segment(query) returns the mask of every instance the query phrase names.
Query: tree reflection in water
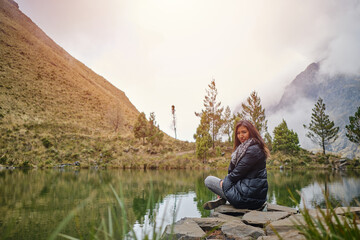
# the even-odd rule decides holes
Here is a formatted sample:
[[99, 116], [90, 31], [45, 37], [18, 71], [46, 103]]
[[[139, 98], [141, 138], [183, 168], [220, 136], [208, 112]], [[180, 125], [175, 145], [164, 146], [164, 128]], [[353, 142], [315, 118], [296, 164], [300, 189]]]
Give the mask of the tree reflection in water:
[[[93, 193], [95, 197], [71, 221], [62, 232], [75, 237], [86, 239], [95, 231], [94, 227], [98, 226], [102, 217], [106, 216], [108, 206], [114, 207], [117, 214], [121, 215], [120, 209], [116, 209], [116, 201], [109, 187], [110, 183], [117, 190], [122, 189], [124, 205], [127, 210], [126, 215], [131, 226], [141, 235], [145, 228], [150, 229], [153, 224], [150, 220], [154, 220], [159, 228], [161, 224], [165, 226], [173, 221], [175, 212], [175, 220], [185, 217], [200, 217], [209, 216], [210, 211], [202, 210], [202, 204], [217, 197], [204, 186], [204, 179], [209, 175], [213, 175], [223, 178], [226, 174], [226, 170], [216, 171], [186, 170], [155, 170], [151, 171], [137, 170], [86, 170], [59, 169], [55, 170], [44, 170], [14, 171], [6, 170], [0, 171], [0, 238], [13, 239], [46, 239], [49, 235], [68, 214], [73, 209], [82, 201]], [[359, 172], [305, 171], [287, 171], [271, 170], [268, 174], [269, 187], [268, 202], [294, 207], [293, 202], [289, 199], [288, 188], [293, 192], [300, 191], [303, 195], [304, 202], [295, 194], [299, 202], [309, 207], [324, 206], [322, 191], [326, 188], [334, 202], [344, 205], [356, 205], [356, 200], [360, 199], [360, 177]]]

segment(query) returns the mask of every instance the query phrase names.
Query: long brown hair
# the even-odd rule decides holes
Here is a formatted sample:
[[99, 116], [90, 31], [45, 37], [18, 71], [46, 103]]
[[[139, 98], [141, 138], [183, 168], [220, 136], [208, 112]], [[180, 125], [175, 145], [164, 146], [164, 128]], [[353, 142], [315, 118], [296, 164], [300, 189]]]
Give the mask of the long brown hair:
[[232, 151], [235, 151], [237, 147], [241, 144], [240, 140], [237, 137], [237, 131], [240, 126], [242, 126], [246, 127], [249, 132], [249, 138], [253, 138], [259, 145], [267, 157], [271, 156], [270, 155], [269, 149], [267, 147], [263, 139], [258, 131], [250, 121], [246, 120], [240, 120], [236, 125], [234, 131], [235, 135], [234, 142], [234, 150]]

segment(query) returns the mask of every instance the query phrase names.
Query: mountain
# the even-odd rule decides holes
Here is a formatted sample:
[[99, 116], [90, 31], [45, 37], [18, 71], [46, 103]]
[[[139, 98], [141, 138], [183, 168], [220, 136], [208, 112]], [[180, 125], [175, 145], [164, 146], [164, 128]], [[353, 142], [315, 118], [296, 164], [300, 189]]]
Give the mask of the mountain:
[[[278, 104], [267, 108], [267, 115], [271, 117], [276, 115], [284, 116], [288, 116], [291, 121], [298, 126], [304, 124], [308, 125], [311, 119], [312, 109], [320, 96], [323, 99], [326, 106], [326, 114], [330, 115], [330, 120], [334, 121], [336, 126], [340, 126], [339, 137], [333, 144], [328, 146], [327, 150], [333, 152], [349, 157], [360, 156], [360, 147], [350, 142], [345, 135], [345, 125], [349, 124], [349, 116], [353, 116], [360, 105], [360, 75], [349, 75], [343, 74], [331, 75], [321, 72], [321, 63], [311, 63], [304, 71], [297, 75], [293, 81], [287, 86]], [[309, 142], [305, 137], [305, 130], [298, 127], [300, 142]], [[315, 149], [320, 147], [308, 144], [304, 144]]]
[[0, 95], [1, 113], [3, 117], [3, 122], [12, 122], [12, 124], [37, 124], [49, 122], [70, 125], [74, 128], [86, 128], [90, 131], [110, 131], [116, 127], [114, 122], [116, 118], [119, 124], [118, 129], [123, 134], [130, 134], [131, 126], [139, 113], [123, 92], [115, 87], [102, 77], [74, 58], [52, 40], [25, 15], [19, 9], [17, 3], [11, 0], [0, 0], [0, 9]]
[[126, 96], [124, 92], [116, 88], [105, 79], [74, 58], [47, 36], [42, 30], [20, 11], [17, 3], [11, 0], [0, 0], [0, 164], [23, 166], [33, 165], [42, 166], [50, 166], [54, 163], [74, 162], [78, 161], [91, 165], [97, 161], [117, 161], [124, 166], [129, 163], [118, 159], [125, 158], [123, 149], [132, 144], [132, 127], [136, 120], [139, 112]]

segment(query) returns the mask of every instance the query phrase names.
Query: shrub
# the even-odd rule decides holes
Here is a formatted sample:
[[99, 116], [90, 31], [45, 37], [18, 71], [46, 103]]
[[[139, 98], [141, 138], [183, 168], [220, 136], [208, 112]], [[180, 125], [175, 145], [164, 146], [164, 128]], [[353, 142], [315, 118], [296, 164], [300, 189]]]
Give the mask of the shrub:
[[4, 155], [0, 157], [0, 164], [1, 164], [5, 165], [7, 162], [7, 158], [5, 154]]
[[44, 147], [47, 148], [49, 148], [54, 145], [46, 138], [42, 138], [41, 140]]

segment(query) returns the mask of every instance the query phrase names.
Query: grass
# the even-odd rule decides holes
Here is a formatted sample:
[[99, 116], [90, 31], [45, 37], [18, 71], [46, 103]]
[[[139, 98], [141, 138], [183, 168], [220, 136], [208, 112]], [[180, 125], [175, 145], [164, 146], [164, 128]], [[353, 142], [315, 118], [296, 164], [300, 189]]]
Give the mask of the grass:
[[[339, 216], [329, 198], [328, 194], [324, 193], [325, 200], [326, 204], [326, 209], [321, 209], [318, 206], [316, 209], [319, 214], [315, 217], [310, 213], [309, 209], [304, 206], [304, 208], [300, 210], [301, 215], [303, 216], [304, 222], [298, 220], [295, 222], [297, 230], [308, 239], [326, 239], [330, 240], [355, 239], [360, 239], [360, 231], [358, 225], [359, 217], [355, 214], [350, 213], [348, 209], [343, 211], [343, 216]], [[296, 200], [292, 193], [289, 190], [292, 199], [299, 208], [299, 204]], [[282, 239], [280, 235], [277, 234], [280, 240]]]
[[[112, 185], [109, 185], [117, 204], [114, 206], [108, 206], [106, 216], [102, 216], [98, 225], [90, 226], [89, 232], [92, 233], [89, 239], [95, 240], [100, 239], [110, 240], [115, 239], [138, 239], [137, 235], [133, 229], [126, 213], [126, 207], [124, 203], [124, 199], [121, 187], [117, 192]], [[79, 240], [83, 237], [76, 237], [61, 233], [64, 228], [89, 201], [95, 196], [91, 195], [69, 213], [52, 233], [48, 239], [50, 240], [54, 240], [60, 237], [72, 240]], [[152, 225], [151, 234], [144, 229], [141, 235], [143, 239], [161, 239], [162, 234], [161, 232], [163, 221], [160, 225], [160, 229], [156, 224], [156, 214], [150, 218], [150, 222]], [[147, 209], [150, 209], [155, 202], [153, 189], [151, 183], [150, 195], [147, 202]], [[173, 223], [175, 222], [176, 214], [176, 208], [173, 212]], [[173, 228], [171, 228], [171, 233], [169, 237], [171, 240], [172, 236]]]

